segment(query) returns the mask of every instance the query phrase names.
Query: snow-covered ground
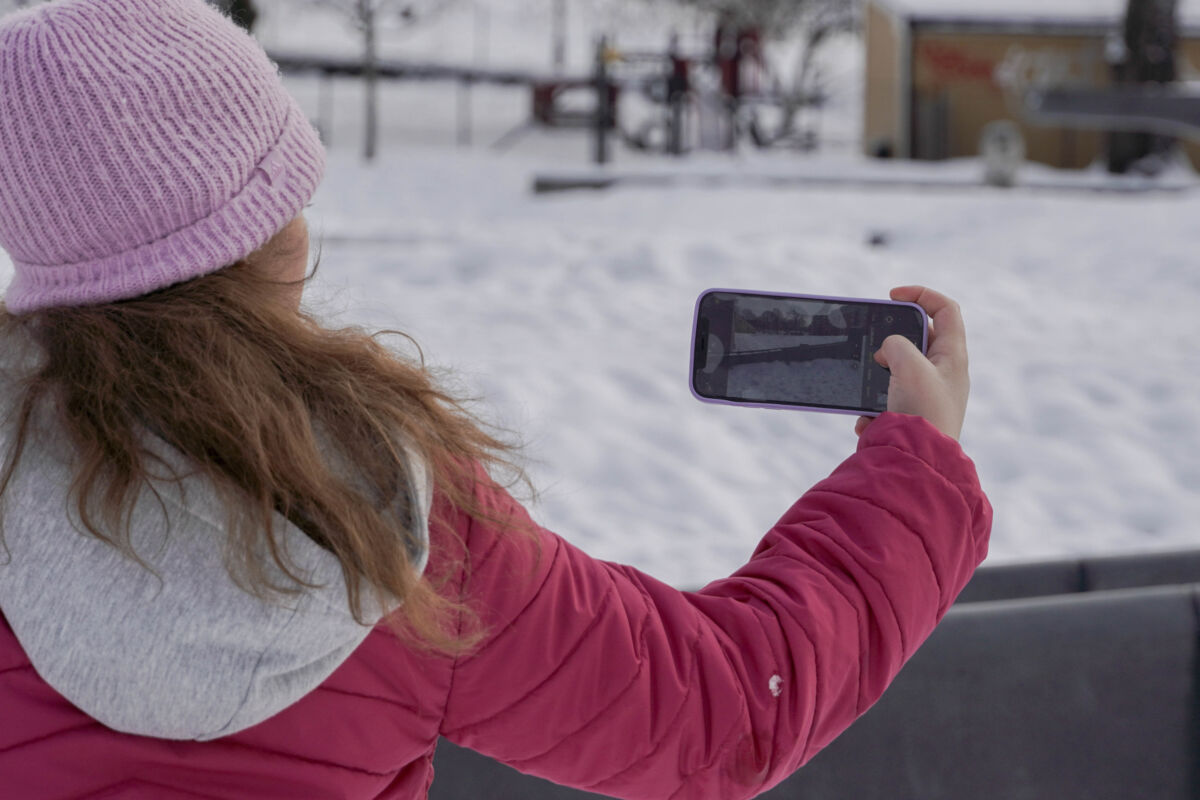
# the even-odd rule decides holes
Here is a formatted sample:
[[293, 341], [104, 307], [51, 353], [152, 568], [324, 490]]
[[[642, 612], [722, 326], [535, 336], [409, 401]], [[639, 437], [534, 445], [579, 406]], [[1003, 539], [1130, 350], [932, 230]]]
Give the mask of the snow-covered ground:
[[[698, 292], [713, 286], [883, 297], [892, 285], [915, 282], [937, 287], [962, 301], [970, 333], [973, 391], [964, 439], [996, 507], [993, 561], [1200, 545], [1200, 339], [1199, 193], [1129, 196], [991, 191], [742, 189], [626, 190], [545, 198], [527, 190], [539, 160], [472, 152], [393, 152], [375, 169], [338, 154], [311, 216], [324, 242], [319, 295], [330, 295], [343, 320], [398, 327], [417, 337], [431, 363], [452, 367], [492, 417], [521, 433], [541, 497], [539, 519], [600, 557], [633, 563], [679, 585], [694, 585], [734, 569], [791, 501], [854, 449], [851, 417], [705, 405], [691, 398], [686, 380], [692, 308]], [[886, 247], [867, 244], [875, 233], [886, 234]]]
[[[321, 270], [307, 300], [338, 322], [397, 328], [415, 336], [430, 363], [453, 370], [453, 379], [487, 417], [519, 433], [527, 465], [542, 496], [533, 508], [539, 520], [599, 557], [633, 564], [679, 586], [695, 586], [736, 569], [788, 504], [854, 450], [853, 417], [708, 405], [693, 400], [686, 384], [691, 315], [697, 294], [715, 286], [883, 298], [892, 285], [924, 282], [962, 301], [969, 330], [974, 388], [963, 443], [977, 463], [996, 510], [992, 562], [1200, 545], [1200, 190], [1137, 195], [972, 188], [979, 164], [866, 164], [844, 148], [823, 154], [691, 158], [679, 168], [694, 175], [852, 175], [895, 182], [841, 187], [691, 186], [538, 196], [529, 191], [534, 173], [585, 166], [586, 140], [577, 134], [530, 134], [509, 152], [428, 144], [452, 138], [456, 101], [452, 87], [400, 87], [386, 97], [384, 156], [370, 168], [356, 158], [354, 87], [344, 86], [334, 106], [346, 130], [335, 132], [330, 170], [308, 218], [322, 246]], [[516, 92], [478, 90], [473, 98], [478, 143], [522, 120], [528, 99]], [[1032, 172], [1033, 182], [1103, 184], [1104, 176]], [[619, 170], [663, 169], [665, 165], [619, 153]], [[316, 116], [314, 83], [298, 81], [292, 87]], [[497, 10], [488, 24], [500, 31], [520, 28]], [[1193, 174], [1174, 174], [1173, 185], [1200, 188]], [[941, 189], [905, 184], [898, 178], [959, 185]], [[490, 52], [532, 50], [511, 38]], [[311, 44], [323, 35], [313, 27], [299, 42]], [[11, 267], [0, 256], [0, 286]]]

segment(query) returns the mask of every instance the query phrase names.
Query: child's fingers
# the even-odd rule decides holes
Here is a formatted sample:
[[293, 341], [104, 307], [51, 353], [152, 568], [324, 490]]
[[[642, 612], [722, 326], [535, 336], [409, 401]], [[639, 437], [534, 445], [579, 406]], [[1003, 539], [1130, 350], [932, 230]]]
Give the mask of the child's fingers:
[[892, 289], [891, 298], [898, 301], [916, 303], [932, 318], [927, 358], [914, 343], [901, 335], [893, 335], [886, 338], [875, 356], [876, 361], [890, 370], [888, 405], [890, 411], [921, 416], [947, 435], [957, 439], [960, 435], [969, 392], [964, 324], [958, 304], [943, 294], [921, 286], [903, 286]]
[[874, 417], [860, 417], [856, 420], [855, 429], [856, 435], [861, 437], [868, 427], [874, 420]]
[[908, 285], [893, 288], [890, 293], [891, 299], [903, 302], [916, 302], [918, 298], [925, 289], [925, 286], [915, 285]]
[[925, 357], [915, 345], [903, 335], [893, 334], [885, 339], [876, 355], [876, 359], [883, 366], [891, 371], [894, 376], [902, 376], [908, 373], [913, 366], [920, 362], [925, 361]]
[[905, 286], [893, 289], [891, 293], [892, 299], [907, 302], [914, 302], [921, 306], [932, 318], [932, 326], [928, 349], [930, 360], [949, 358], [957, 360], [966, 360], [966, 340], [965, 327], [959, 305], [944, 294], [922, 286]]

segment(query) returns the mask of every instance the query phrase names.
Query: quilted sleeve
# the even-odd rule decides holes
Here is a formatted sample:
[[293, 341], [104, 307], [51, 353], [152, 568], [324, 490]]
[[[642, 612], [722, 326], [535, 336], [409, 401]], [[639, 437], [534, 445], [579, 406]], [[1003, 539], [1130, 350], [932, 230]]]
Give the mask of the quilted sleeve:
[[[443, 736], [532, 774], [587, 790], [623, 798], [749, 798], [780, 782], [869, 708], [938, 622], [985, 555], [992, 514], [969, 459], [953, 441], [919, 418], [886, 413], [870, 426], [853, 455], [791, 507], [738, 572], [695, 593], [680, 592], [628, 567], [596, 561], [549, 532], [537, 529], [535, 537], [497, 533], [493, 526], [473, 524], [465, 543], [472, 556], [466, 597], [487, 635], [477, 649], [457, 662], [442, 728]], [[525, 522], [524, 511], [498, 489], [488, 497], [493, 511]]]

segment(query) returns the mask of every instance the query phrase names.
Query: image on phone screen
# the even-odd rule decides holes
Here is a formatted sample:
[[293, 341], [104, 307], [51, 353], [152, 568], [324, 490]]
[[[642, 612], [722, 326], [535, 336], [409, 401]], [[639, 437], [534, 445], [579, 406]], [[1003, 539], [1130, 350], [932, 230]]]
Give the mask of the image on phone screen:
[[786, 405], [824, 409], [879, 413], [886, 410], [890, 373], [874, 361], [873, 355], [888, 335], [901, 334], [923, 348], [925, 319], [922, 311], [909, 305], [886, 302], [715, 291], [705, 294], [698, 305], [692, 388], [703, 398], [731, 402]]

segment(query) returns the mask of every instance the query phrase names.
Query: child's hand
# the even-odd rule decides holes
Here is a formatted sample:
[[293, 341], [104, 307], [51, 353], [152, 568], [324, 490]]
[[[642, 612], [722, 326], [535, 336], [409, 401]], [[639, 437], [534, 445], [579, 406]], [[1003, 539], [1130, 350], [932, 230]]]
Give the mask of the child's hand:
[[[947, 435], [958, 439], [963, 424], [969, 391], [968, 363], [964, 325], [959, 307], [954, 301], [938, 292], [921, 286], [907, 286], [893, 289], [890, 294], [893, 300], [917, 303], [930, 315], [932, 323], [929, 333], [928, 357], [904, 337], [897, 335], [888, 337], [874, 357], [877, 362], [891, 371], [888, 399], [888, 411], [921, 416]], [[874, 419], [862, 416], [856, 424], [856, 433], [861, 435]]]

